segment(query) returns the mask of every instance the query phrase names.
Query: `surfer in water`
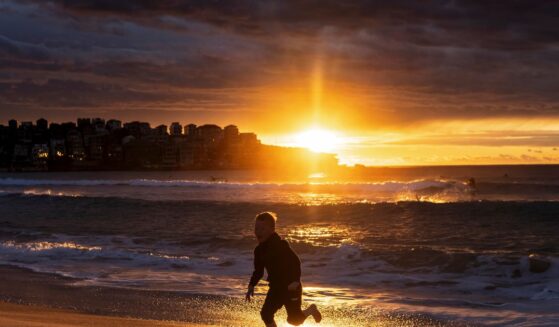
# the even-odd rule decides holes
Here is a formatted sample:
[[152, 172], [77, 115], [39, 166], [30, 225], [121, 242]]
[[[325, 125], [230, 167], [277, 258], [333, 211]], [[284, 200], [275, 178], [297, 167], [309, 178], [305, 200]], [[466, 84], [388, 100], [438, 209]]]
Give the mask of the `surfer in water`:
[[250, 280], [245, 300], [250, 301], [254, 294], [254, 288], [262, 277], [266, 268], [268, 275], [269, 289], [260, 313], [262, 319], [267, 327], [277, 327], [273, 316], [284, 305], [287, 312], [287, 322], [297, 326], [302, 324], [311, 314], [316, 322], [320, 322], [322, 317], [316, 305], [312, 304], [304, 310], [301, 309], [302, 300], [301, 267], [299, 257], [290, 247], [288, 242], [282, 239], [275, 231], [277, 216], [271, 212], [262, 212], [256, 216], [254, 233], [259, 243], [254, 252], [254, 271]]
[[468, 186], [468, 193], [470, 196], [472, 201], [474, 199], [477, 194], [477, 187], [475, 178], [472, 177], [471, 179], [470, 177], [466, 183], [467, 188]]

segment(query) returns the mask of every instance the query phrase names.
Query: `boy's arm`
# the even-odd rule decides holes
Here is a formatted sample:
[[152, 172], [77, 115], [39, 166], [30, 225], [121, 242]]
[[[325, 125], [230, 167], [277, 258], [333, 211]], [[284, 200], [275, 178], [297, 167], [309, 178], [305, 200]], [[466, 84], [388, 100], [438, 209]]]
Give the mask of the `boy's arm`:
[[254, 253], [254, 270], [251, 277], [249, 284], [249, 287], [255, 287], [263, 276], [264, 272], [264, 262], [263, 262], [261, 257], [259, 254], [258, 248], [255, 248]]
[[245, 298], [247, 301], [251, 301], [251, 297], [254, 296], [254, 288], [259, 281], [262, 277], [264, 272], [264, 264], [260, 255], [259, 256], [258, 246], [254, 251], [254, 270], [250, 280]]

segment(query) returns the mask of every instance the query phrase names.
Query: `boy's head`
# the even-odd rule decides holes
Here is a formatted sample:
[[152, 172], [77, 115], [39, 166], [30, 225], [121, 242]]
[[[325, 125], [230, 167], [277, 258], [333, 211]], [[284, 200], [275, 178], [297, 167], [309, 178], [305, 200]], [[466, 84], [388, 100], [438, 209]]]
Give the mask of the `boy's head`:
[[255, 219], [255, 227], [254, 231], [258, 242], [262, 243], [271, 235], [275, 232], [275, 224], [277, 219], [277, 215], [272, 212], [262, 212], [257, 215]]

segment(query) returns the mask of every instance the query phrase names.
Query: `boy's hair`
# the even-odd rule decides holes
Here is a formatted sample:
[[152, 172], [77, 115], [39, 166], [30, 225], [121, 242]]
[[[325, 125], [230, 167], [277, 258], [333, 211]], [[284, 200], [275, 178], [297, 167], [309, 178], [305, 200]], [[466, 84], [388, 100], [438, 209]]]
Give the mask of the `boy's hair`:
[[276, 213], [270, 211], [267, 211], [265, 212], [260, 213], [255, 217], [255, 221], [261, 221], [268, 222], [275, 230], [275, 225], [277, 218], [277, 217]]

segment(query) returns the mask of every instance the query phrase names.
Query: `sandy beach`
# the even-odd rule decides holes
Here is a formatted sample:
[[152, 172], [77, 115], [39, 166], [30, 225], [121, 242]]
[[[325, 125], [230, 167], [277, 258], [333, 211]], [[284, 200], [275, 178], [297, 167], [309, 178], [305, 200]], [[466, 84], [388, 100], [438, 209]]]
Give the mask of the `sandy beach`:
[[153, 320], [115, 317], [78, 313], [73, 311], [32, 305], [21, 305], [4, 302], [0, 302], [0, 325], [6, 327], [40, 327], [44, 326], [55, 327], [74, 327], [85, 326], [89, 327], [104, 326], [120, 326], [124, 327], [133, 326], [142, 327], [144, 326], [165, 327], [192, 326], [201, 327], [210, 325], [205, 325], [180, 322], [170, 322]]

